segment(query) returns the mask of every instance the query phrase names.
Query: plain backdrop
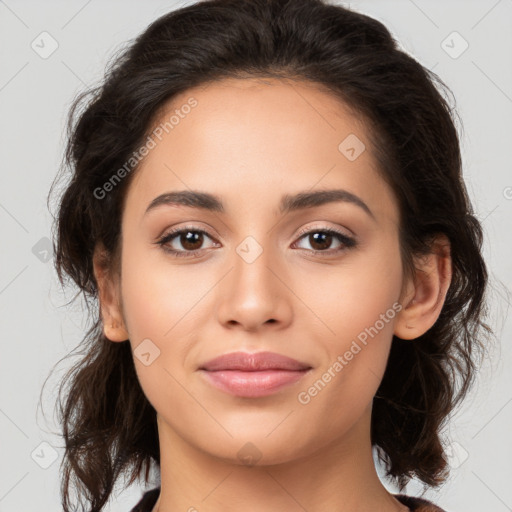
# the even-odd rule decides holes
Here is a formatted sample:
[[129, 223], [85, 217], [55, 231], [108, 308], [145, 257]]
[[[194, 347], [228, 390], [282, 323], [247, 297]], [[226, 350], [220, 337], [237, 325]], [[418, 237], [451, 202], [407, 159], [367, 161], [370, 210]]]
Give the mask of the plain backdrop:
[[[62, 158], [65, 122], [70, 104], [77, 93], [100, 82], [108, 59], [157, 17], [188, 2], [165, 0], [92, 0], [40, 1], [0, 0], [0, 227], [1, 231], [0, 290], [1, 351], [0, 356], [0, 512], [16, 510], [21, 512], [61, 510], [59, 468], [63, 453], [53, 412], [56, 384], [74, 359], [60, 363], [46, 385], [42, 401], [44, 413], [38, 405], [41, 389], [52, 368], [75, 347], [82, 337], [86, 322], [80, 301], [65, 306], [75, 290], [63, 292], [56, 278], [50, 244], [52, 219], [45, 200]], [[448, 484], [426, 495], [450, 512], [512, 511], [512, 375], [510, 371], [512, 327], [509, 316], [512, 276], [511, 240], [512, 178], [510, 151], [512, 144], [512, 0], [381, 0], [344, 3], [383, 22], [398, 40], [402, 48], [439, 75], [453, 91], [464, 129], [460, 128], [465, 178], [477, 214], [485, 230], [485, 255], [490, 269], [492, 321], [499, 342], [480, 370], [475, 388], [446, 430], [452, 469]], [[139, 500], [144, 489], [135, 484], [124, 491], [120, 485], [107, 511], [126, 512]], [[421, 487], [413, 481], [405, 491], [410, 494], [419, 494]]]

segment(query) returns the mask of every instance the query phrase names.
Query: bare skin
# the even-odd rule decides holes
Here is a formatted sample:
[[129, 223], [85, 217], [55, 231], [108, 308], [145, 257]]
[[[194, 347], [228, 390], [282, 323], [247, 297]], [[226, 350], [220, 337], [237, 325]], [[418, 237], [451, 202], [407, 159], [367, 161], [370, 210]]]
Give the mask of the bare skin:
[[[418, 259], [416, 279], [404, 280], [398, 242], [398, 207], [393, 192], [378, 174], [365, 127], [338, 99], [310, 84], [277, 80], [229, 80], [189, 90], [174, 99], [162, 119], [194, 97], [198, 104], [146, 156], [129, 187], [122, 218], [121, 274], [110, 275], [99, 263], [100, 247], [96, 249], [95, 262], [105, 334], [113, 343], [129, 339], [133, 350], [147, 338], [161, 353], [148, 367], [134, 356], [136, 371], [145, 395], [157, 411], [161, 456], [161, 493], [153, 512], [244, 512], [407, 511], [383, 486], [376, 472], [371, 452], [370, 425], [373, 399], [385, 370], [393, 334], [412, 341], [430, 328], [439, 316], [451, 278], [451, 263], [445, 239], [430, 256]], [[313, 369], [302, 379], [264, 398], [240, 398], [212, 387], [197, 368], [216, 356], [239, 350], [248, 352], [273, 351], [308, 363]], [[278, 206], [283, 195], [342, 188], [361, 199], [372, 213], [352, 202], [338, 201], [281, 214]], [[152, 200], [164, 192], [195, 190], [217, 195], [225, 205], [222, 213], [185, 206], [162, 205], [145, 212]], [[192, 248], [180, 234], [166, 245], [186, 256], [175, 257], [155, 242], [171, 228], [206, 231]], [[383, 325], [339, 372], [332, 369], [337, 357], [346, 353], [366, 328]], [[351, 133], [367, 147], [353, 162], [337, 147]], [[350, 248], [335, 236], [316, 245], [311, 234], [334, 228], [358, 243]], [[263, 251], [249, 264], [238, 248]], [[322, 391], [307, 393], [318, 380], [328, 381]], [[240, 454], [249, 452], [255, 464], [249, 466]], [[257, 244], [244, 245], [250, 236]], [[184, 254], [196, 249], [195, 257]], [[323, 377], [331, 367], [331, 378]]]

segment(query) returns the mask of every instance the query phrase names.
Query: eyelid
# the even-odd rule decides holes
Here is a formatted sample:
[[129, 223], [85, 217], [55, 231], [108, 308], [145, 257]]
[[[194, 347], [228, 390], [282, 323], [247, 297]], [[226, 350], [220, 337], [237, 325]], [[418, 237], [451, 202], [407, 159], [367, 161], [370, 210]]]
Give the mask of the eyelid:
[[[210, 226], [206, 229], [198, 225], [191, 225], [187, 224], [187, 225], [165, 229], [156, 239], [159, 240], [170, 234], [175, 234], [184, 230], [189, 230], [203, 233], [212, 238], [220, 238], [220, 235]], [[314, 225], [301, 228], [298, 233], [294, 235], [295, 239], [315, 229], [323, 231], [327, 231], [330, 230], [335, 231], [348, 238], [357, 238], [351, 229], [345, 228], [333, 227], [323, 224], [314, 224]], [[208, 233], [208, 229], [212, 230], [215, 234]]]
[[[164, 231], [160, 236], [158, 236], [155, 243], [164, 245], [163, 241], [169, 238], [172, 239], [178, 235], [182, 233], [187, 231], [200, 233], [205, 235], [209, 238], [213, 240], [218, 243], [213, 235], [210, 234], [208, 230], [205, 229], [198, 226], [188, 225], [183, 226], [174, 227]], [[190, 253], [194, 251], [185, 251]], [[184, 250], [179, 252], [185, 252]]]
[[[216, 229], [215, 229], [207, 223], [202, 226], [203, 222], [201, 221], [189, 220], [191, 221], [187, 221], [183, 224], [180, 223], [175, 225], [165, 227], [160, 233], [154, 240], [154, 243], [158, 244], [162, 240], [167, 237], [171, 235], [175, 235], [187, 230], [202, 233], [210, 238], [216, 242], [221, 238]], [[195, 224], [196, 221], [199, 224]]]
[[354, 238], [355, 240], [355, 235], [349, 230], [345, 228], [345, 231], [342, 231], [342, 228], [334, 227], [323, 224], [318, 225], [311, 225], [301, 229], [294, 237], [300, 237], [303, 235], [315, 230], [322, 231], [332, 231], [336, 232], [342, 236], [344, 236], [347, 238]]

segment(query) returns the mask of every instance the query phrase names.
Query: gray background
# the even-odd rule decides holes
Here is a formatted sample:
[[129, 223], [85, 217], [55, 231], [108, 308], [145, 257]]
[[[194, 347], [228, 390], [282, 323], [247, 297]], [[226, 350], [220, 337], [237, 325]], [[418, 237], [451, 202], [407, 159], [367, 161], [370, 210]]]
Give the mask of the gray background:
[[[124, 44], [160, 15], [186, 3], [160, 0], [140, 1], [28, 1], [0, 0], [0, 127], [1, 160], [0, 217], [1, 240], [0, 283], [0, 317], [2, 333], [0, 363], [0, 512], [13, 511], [60, 510], [59, 467], [63, 453], [53, 413], [55, 385], [74, 359], [64, 361], [49, 378], [43, 394], [43, 412], [38, 405], [40, 390], [54, 365], [79, 342], [86, 326], [80, 301], [65, 306], [75, 291], [62, 291], [54, 273], [49, 242], [52, 219], [46, 207], [46, 196], [62, 157], [66, 113], [75, 94], [101, 80], [105, 64]], [[461, 135], [466, 182], [478, 217], [485, 228], [485, 252], [491, 275], [491, 320], [499, 341], [479, 373], [476, 386], [445, 432], [451, 447], [451, 478], [446, 485], [426, 495], [451, 512], [512, 511], [512, 372], [505, 371], [512, 361], [510, 341], [512, 326], [508, 314], [512, 276], [511, 244], [512, 186], [510, 151], [512, 140], [512, 0], [459, 1], [383, 0], [350, 2], [351, 7], [383, 21], [407, 52], [438, 74], [454, 92], [464, 129]], [[143, 489], [135, 485], [114, 497], [108, 511], [127, 512], [139, 499]], [[405, 489], [408, 494], [420, 493], [420, 486], [413, 482]], [[52, 45], [59, 45], [51, 55]]]

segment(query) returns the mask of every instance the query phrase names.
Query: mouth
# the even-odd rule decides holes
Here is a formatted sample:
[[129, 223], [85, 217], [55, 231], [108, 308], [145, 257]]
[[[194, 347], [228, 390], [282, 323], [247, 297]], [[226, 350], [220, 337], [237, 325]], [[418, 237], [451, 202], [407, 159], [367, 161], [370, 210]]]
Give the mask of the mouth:
[[270, 352], [263, 352], [251, 354], [242, 352], [235, 352], [218, 357], [202, 365], [199, 369], [209, 384], [220, 390], [232, 395], [242, 397], [261, 397], [270, 395], [284, 388], [297, 382], [312, 370], [311, 366], [286, 356]]

